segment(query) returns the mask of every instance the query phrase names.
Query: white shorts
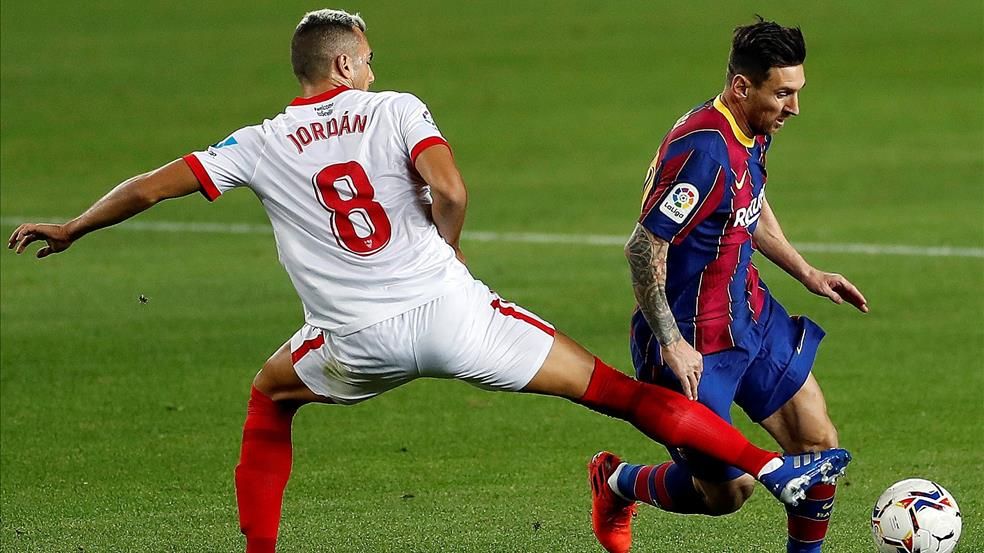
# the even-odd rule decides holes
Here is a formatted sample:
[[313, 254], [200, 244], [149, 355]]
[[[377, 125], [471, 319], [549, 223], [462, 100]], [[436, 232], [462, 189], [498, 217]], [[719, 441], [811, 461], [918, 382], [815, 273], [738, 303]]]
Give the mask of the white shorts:
[[366, 400], [419, 377], [456, 378], [482, 388], [493, 390], [518, 391], [527, 385], [543, 364], [554, 341], [555, 328], [527, 310], [503, 300], [480, 281], [476, 280], [426, 304], [348, 335], [339, 336], [306, 324], [289, 340], [294, 369], [299, 377], [313, 392], [342, 404], [351, 404]]

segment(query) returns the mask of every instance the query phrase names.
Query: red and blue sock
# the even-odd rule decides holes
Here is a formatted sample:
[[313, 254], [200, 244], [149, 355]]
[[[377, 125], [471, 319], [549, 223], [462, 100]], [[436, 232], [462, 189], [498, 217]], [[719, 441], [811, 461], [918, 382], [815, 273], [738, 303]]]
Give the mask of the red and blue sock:
[[694, 486], [692, 476], [687, 470], [673, 462], [667, 462], [660, 465], [640, 465], [624, 464], [614, 475], [615, 492], [627, 499], [641, 501], [669, 512], [684, 514], [709, 514], [701, 495]]
[[834, 485], [826, 484], [817, 484], [808, 490], [806, 499], [802, 501], [795, 507], [787, 507], [787, 526], [788, 532], [787, 553], [820, 553], [823, 541], [826, 535], [833, 507], [836, 489]]

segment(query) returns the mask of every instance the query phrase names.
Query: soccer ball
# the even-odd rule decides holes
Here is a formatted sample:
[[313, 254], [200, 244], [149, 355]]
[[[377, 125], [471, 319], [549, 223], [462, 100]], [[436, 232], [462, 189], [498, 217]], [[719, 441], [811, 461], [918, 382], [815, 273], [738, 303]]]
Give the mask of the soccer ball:
[[941, 486], [931, 481], [920, 479], [907, 479], [892, 485], [879, 497], [872, 512], [871, 525], [874, 540], [878, 553], [951, 553], [955, 548], [961, 533], [962, 520], [960, 511], [952, 495]]

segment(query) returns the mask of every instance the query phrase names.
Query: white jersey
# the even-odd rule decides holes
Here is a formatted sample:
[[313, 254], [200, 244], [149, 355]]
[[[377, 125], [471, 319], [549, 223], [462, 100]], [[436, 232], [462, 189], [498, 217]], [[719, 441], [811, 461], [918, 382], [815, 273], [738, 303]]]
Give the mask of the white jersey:
[[423, 103], [411, 94], [388, 92], [373, 93], [341, 87], [310, 98], [297, 98], [281, 114], [258, 125], [240, 128], [222, 142], [184, 157], [210, 201], [237, 185], [250, 188], [261, 201], [273, 227], [280, 259], [304, 305], [306, 323], [344, 336], [405, 312], [443, 295], [451, 288], [474, 280], [439, 234], [429, 215], [430, 191], [412, 165], [418, 154], [430, 146], [447, 144]]

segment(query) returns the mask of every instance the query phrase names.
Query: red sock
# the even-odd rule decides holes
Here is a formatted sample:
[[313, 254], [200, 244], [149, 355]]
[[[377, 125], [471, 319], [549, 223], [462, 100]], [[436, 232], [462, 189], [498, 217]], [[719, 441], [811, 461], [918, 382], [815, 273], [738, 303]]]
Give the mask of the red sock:
[[240, 461], [234, 472], [241, 531], [246, 537], [246, 553], [274, 553], [281, 513], [283, 493], [289, 478], [292, 463], [291, 424], [296, 409], [280, 406], [253, 386], [247, 409], [247, 415], [244, 427]]
[[771, 460], [777, 458], [778, 454], [763, 450], [753, 445], [736, 429], [699, 402], [689, 400], [681, 394], [666, 388], [637, 381], [612, 368], [596, 358], [594, 371], [587, 389], [579, 403], [599, 412], [628, 421], [650, 438], [673, 447], [687, 447], [717, 458], [754, 476]]

